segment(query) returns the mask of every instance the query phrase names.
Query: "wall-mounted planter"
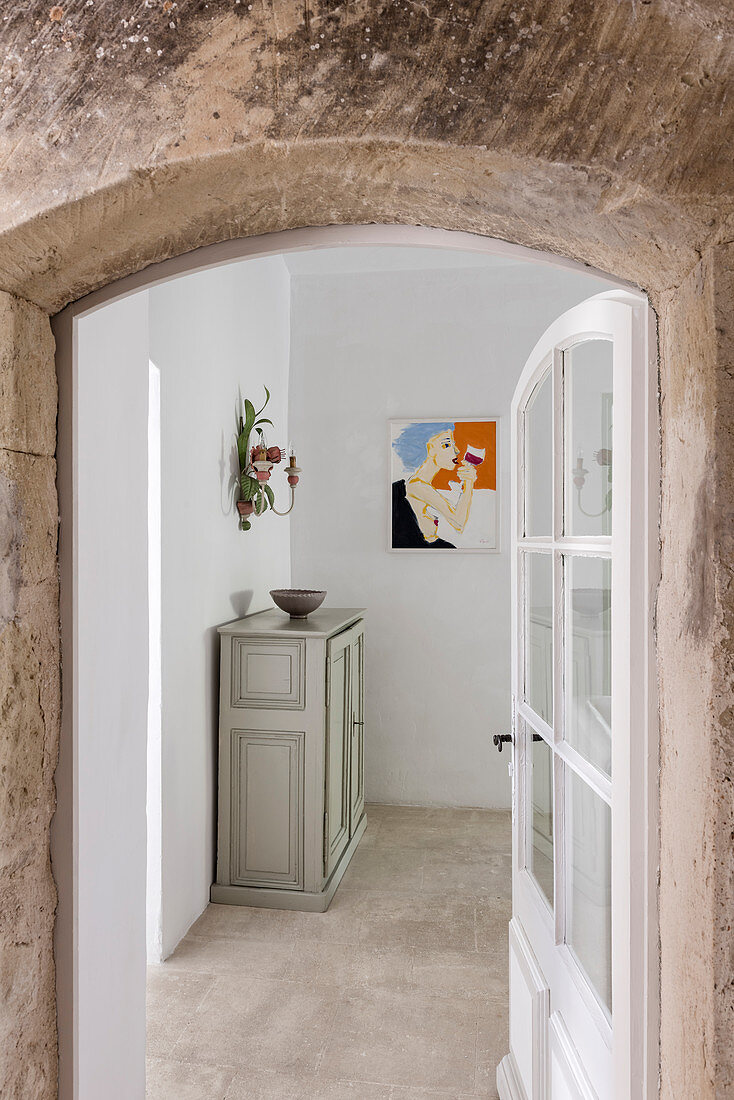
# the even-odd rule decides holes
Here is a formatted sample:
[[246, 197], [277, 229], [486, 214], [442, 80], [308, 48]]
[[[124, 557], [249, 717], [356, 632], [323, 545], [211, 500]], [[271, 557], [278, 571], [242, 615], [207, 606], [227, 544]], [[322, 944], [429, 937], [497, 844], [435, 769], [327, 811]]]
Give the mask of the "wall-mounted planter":
[[[295, 454], [291, 451], [288, 465], [285, 470], [290, 492], [290, 507], [285, 511], [280, 511], [275, 506], [274, 490], [268, 484], [274, 465], [279, 464], [286, 456], [286, 452], [278, 446], [267, 447], [262, 425], [272, 425], [272, 421], [261, 416], [270, 399], [270, 391], [265, 387], [266, 400], [260, 410], [256, 411], [253, 403], [246, 398], [242, 403], [242, 414], [239, 418], [237, 441], [240, 499], [237, 503], [240, 530], [249, 531], [252, 525], [248, 517], [262, 515], [269, 509], [277, 515], [286, 516], [292, 510], [295, 499], [295, 490], [301, 470], [296, 464]], [[257, 433], [259, 440], [251, 447], [250, 440], [253, 431]]]

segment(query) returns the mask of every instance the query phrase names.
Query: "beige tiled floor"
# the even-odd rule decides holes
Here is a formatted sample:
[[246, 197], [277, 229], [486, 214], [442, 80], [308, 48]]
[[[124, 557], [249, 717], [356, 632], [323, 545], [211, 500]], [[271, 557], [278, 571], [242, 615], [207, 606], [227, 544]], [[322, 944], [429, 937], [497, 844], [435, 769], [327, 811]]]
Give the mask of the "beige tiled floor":
[[446, 810], [369, 806], [367, 831], [327, 914], [307, 914], [229, 906], [209, 906], [166, 964], [149, 969], [147, 1100], [461, 1100], [496, 1097], [494, 1078], [496, 1064], [507, 1051], [507, 934], [511, 890], [509, 813], [475, 810]]

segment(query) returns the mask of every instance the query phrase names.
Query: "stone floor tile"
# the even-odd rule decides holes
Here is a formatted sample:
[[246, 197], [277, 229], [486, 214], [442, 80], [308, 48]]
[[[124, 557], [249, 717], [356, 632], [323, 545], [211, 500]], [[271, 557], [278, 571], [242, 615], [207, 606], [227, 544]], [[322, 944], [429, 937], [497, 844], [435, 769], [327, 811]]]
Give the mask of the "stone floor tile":
[[391, 1087], [362, 1082], [334, 1081], [306, 1075], [291, 1076], [263, 1071], [244, 1071], [235, 1077], [226, 1095], [226, 1100], [391, 1100]]
[[436, 996], [465, 997], [480, 999], [491, 997], [508, 997], [508, 953], [505, 945], [499, 945], [498, 949], [465, 955], [455, 952], [445, 953], [413, 949], [410, 987], [419, 997]]
[[[147, 1033], [146, 1038], [147, 1052], [149, 1056], [165, 1057], [170, 1055], [175, 1045], [215, 980], [209, 975], [185, 973], [167, 970], [164, 964], [148, 967], [146, 1003]], [[227, 1060], [223, 1058], [223, 1064], [227, 1064]]]
[[383, 822], [374, 844], [375, 851], [387, 848], [412, 848], [426, 852], [438, 852], [459, 857], [464, 852], [467, 858], [488, 859], [496, 852], [508, 854], [509, 850], [505, 838], [504, 828], [495, 833], [490, 826], [484, 827], [452, 825], [441, 826], [433, 824], [411, 823], [402, 824], [398, 827], [393, 827], [392, 823]]
[[395, 848], [362, 850], [361, 844], [351, 862], [342, 880], [339, 890], [363, 890], [414, 893], [422, 887], [423, 879], [423, 854], [420, 850]]
[[493, 950], [499, 942], [506, 946], [508, 951], [509, 922], [512, 915], [511, 898], [482, 897], [475, 900], [476, 944], [478, 951]]
[[383, 991], [368, 991], [346, 996], [340, 1007], [338, 1021], [326, 1044], [318, 1076], [360, 1080], [396, 1085], [452, 1089], [459, 1093], [473, 1090], [475, 1078], [475, 1053], [477, 1022], [477, 1009], [470, 1000], [453, 998], [425, 1000], [409, 994], [396, 994]]
[[234, 905], [210, 904], [189, 931], [189, 935], [201, 938], [225, 937], [230, 939], [244, 937], [254, 941], [281, 942], [290, 943], [295, 937], [299, 919], [302, 914], [284, 910], [268, 909]]
[[169, 1059], [149, 1058], [147, 1062], [146, 1085], [146, 1100], [225, 1100], [228, 1087], [237, 1071], [231, 1067], [220, 1067], [181, 1062]]
[[294, 926], [297, 943], [305, 940], [345, 944], [357, 944], [359, 934], [359, 919], [364, 907], [364, 899], [360, 891], [338, 890], [326, 913], [298, 913]]
[[204, 1009], [195, 1016], [175, 1046], [173, 1056], [182, 1060], [216, 1065], [225, 1064], [294, 1074], [314, 1072], [339, 1005], [331, 989], [297, 982], [248, 979], [242, 975], [215, 978], [208, 992]]
[[502, 853], [492, 853], [489, 858], [465, 860], [454, 855], [450, 856], [443, 852], [431, 852], [424, 855], [422, 888], [423, 892], [474, 895], [485, 894], [496, 897], [511, 898], [511, 857]]
[[496, 1084], [496, 1072], [498, 1064], [509, 1051], [509, 1030], [507, 1004], [507, 997], [490, 1000], [480, 1007], [477, 1023], [476, 1066], [476, 1091], [479, 1096], [497, 1097]]
[[359, 843], [358, 851], [373, 848], [381, 827], [381, 821], [379, 815], [373, 815], [372, 811], [372, 807], [367, 807], [367, 827]]
[[477, 1095], [474, 1091], [467, 1093], [458, 1093], [454, 1090], [440, 1090], [406, 1087], [393, 1087], [390, 1096], [390, 1100], [475, 1100]]
[[305, 940], [297, 942], [285, 976], [291, 980], [330, 986], [336, 991], [351, 989], [385, 988], [397, 991], [409, 989], [411, 983], [412, 961], [410, 948], [392, 949], [339, 944]]
[[316, 1095], [314, 1079], [312, 1073], [291, 1075], [265, 1070], [248, 1069], [237, 1072], [227, 1090], [225, 1100], [303, 1100]]
[[179, 970], [189, 973], [228, 974], [239, 972], [250, 978], [285, 978], [294, 949], [294, 941], [286, 943], [279, 942], [275, 943], [248, 938], [246, 933], [232, 938], [217, 936], [195, 936], [190, 934], [181, 941], [173, 954], [162, 964], [166, 971]]
[[364, 945], [391, 947], [419, 947], [427, 950], [472, 952], [476, 948], [474, 899], [453, 898], [442, 895], [418, 894], [411, 897], [401, 894], [375, 893], [366, 896], [359, 928], [359, 942]]

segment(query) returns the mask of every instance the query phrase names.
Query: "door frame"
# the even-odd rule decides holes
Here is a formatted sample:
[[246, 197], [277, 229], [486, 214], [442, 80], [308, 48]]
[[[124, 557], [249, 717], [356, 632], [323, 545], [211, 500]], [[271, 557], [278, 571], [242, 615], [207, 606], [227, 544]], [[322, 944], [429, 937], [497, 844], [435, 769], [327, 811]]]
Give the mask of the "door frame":
[[[614, 756], [612, 850], [626, 854], [629, 875], [616, 874], [613, 860], [612, 896], [614, 1024], [611, 1034], [615, 1100], [649, 1100], [658, 1095], [659, 1047], [659, 933], [657, 896], [658, 842], [658, 699], [655, 654], [655, 601], [660, 572], [659, 542], [660, 472], [658, 379], [655, 317], [644, 295], [623, 289], [595, 295], [590, 301], [618, 303], [629, 308], [631, 360], [629, 382], [620, 412], [629, 434], [629, 453], [615, 457], [615, 466], [624, 461], [629, 485], [628, 528], [620, 534], [630, 547], [629, 559], [616, 564], [629, 599], [628, 633], [612, 643], [619, 666], [621, 652], [628, 656], [622, 667], [629, 710], [630, 741]], [[566, 1060], [580, 1098], [594, 1097], [580, 1064], [575, 1066], [573, 1046], [558, 1013], [554, 1011], [526, 933], [514, 915], [510, 934], [534, 999], [534, 1017], [542, 1040], [532, 1062], [533, 1099], [549, 1096], [551, 1047]], [[519, 429], [519, 415], [540, 376], [550, 367], [559, 380], [560, 361], [549, 353], [563, 328], [564, 315], [545, 332], [533, 350], [518, 381], [511, 410], [513, 531], [512, 550], [513, 601], [518, 597], [518, 552], [519, 492], [524, 469], [523, 441]], [[524, 832], [517, 808], [525, 793], [522, 788], [524, 739], [520, 738], [517, 700], [513, 699], [513, 915], [524, 887]], [[497, 1085], [503, 1100], [526, 1100], [519, 1069], [511, 1053], [498, 1068]], [[513, 620], [513, 686], [518, 684], [522, 628], [515, 609]], [[560, 445], [560, 386], [556, 382], [553, 414], [556, 456]], [[589, 991], [589, 1012], [602, 1012]], [[556, 517], [560, 506], [557, 480], [554, 485]], [[562, 822], [555, 844], [565, 844]], [[553, 917], [558, 920], [558, 894]]]
[[[78, 478], [76, 443], [77, 407], [76, 338], [78, 322], [86, 315], [138, 292], [190, 274], [246, 259], [308, 250], [350, 246], [374, 247], [379, 245], [457, 250], [541, 263], [559, 269], [594, 275], [647, 301], [629, 282], [564, 257], [472, 233], [411, 225], [375, 224], [291, 229], [219, 242], [151, 265], [107, 285], [66, 306], [51, 320], [57, 347], [57, 371], [59, 386], [58, 457], [58, 487], [60, 518], [59, 557], [61, 596], [62, 708], [58, 766], [56, 771], [57, 809], [51, 828], [52, 862], [59, 896], [54, 935], [56, 969], [60, 1100], [78, 1100], [77, 1064], [84, 1037], [80, 1024], [78, 931], [80, 906], [78, 751], [79, 733], [77, 700], [79, 641], [76, 505]], [[646, 1019], [654, 1032], [654, 1046], [658, 1047], [657, 998]], [[654, 890], [646, 918], [657, 930], [657, 908]], [[650, 491], [659, 499], [659, 477]], [[654, 457], [658, 458], [659, 442], [655, 442]], [[654, 436], [648, 437], [652, 450]]]

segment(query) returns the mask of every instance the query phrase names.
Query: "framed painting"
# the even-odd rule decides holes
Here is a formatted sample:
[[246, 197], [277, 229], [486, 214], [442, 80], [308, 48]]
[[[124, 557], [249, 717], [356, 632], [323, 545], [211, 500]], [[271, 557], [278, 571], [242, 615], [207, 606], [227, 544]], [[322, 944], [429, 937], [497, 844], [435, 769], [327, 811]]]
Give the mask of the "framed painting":
[[498, 453], [499, 420], [492, 418], [390, 420], [391, 509], [388, 548], [395, 551], [454, 551], [499, 552]]

